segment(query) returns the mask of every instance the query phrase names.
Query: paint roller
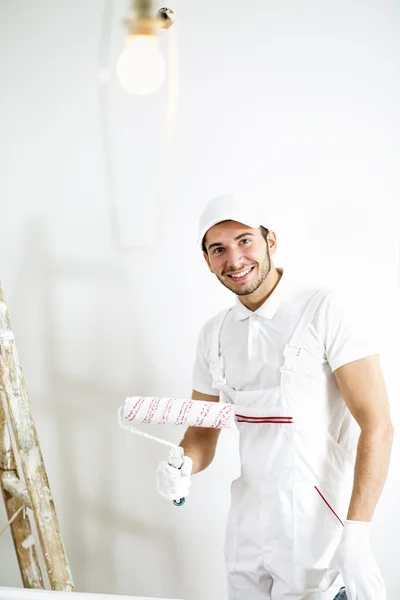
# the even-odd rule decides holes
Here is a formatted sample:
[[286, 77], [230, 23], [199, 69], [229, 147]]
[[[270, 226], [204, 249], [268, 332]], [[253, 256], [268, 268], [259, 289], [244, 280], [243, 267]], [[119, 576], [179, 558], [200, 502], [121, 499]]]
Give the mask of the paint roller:
[[[235, 422], [235, 406], [227, 403], [200, 401], [202, 400], [185, 400], [173, 398], [149, 397], [132, 397], [126, 399], [124, 405], [119, 408], [119, 423], [121, 427], [131, 432], [153, 440], [168, 446], [170, 450], [168, 461], [170, 465], [178, 469], [182, 466], [184, 453], [183, 448], [166, 440], [156, 437], [136, 428], [133, 423], [165, 425], [180, 425], [198, 427], [204, 427], [217, 429], [233, 427]], [[186, 502], [183, 498], [178, 501], [174, 501], [175, 506], [181, 506]]]
[[[125, 399], [125, 405], [119, 409], [119, 423], [124, 429], [166, 445], [170, 448], [168, 463], [175, 468], [181, 468], [183, 461], [183, 448], [165, 440], [138, 430], [132, 423], [167, 425], [180, 425], [196, 427], [204, 427], [218, 429], [234, 427], [235, 422], [255, 424], [269, 423], [278, 424], [291, 424], [294, 418], [278, 414], [265, 416], [261, 413], [262, 409], [255, 407], [241, 407], [231, 404], [219, 402], [210, 402], [198, 400], [187, 400], [171, 398], [151, 397], [141, 397], [137, 396]], [[173, 502], [177, 506], [184, 505], [185, 499]]]

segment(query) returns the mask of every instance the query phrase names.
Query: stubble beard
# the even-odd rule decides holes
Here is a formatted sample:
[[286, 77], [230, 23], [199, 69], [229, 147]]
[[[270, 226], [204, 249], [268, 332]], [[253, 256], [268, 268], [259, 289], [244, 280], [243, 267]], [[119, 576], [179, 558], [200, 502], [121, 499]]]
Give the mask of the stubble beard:
[[[238, 296], [243, 296], [251, 294], [255, 292], [263, 283], [265, 281], [271, 270], [272, 265], [271, 260], [268, 244], [265, 258], [263, 262], [259, 264], [259, 276], [256, 281], [250, 283], [247, 287], [237, 290], [234, 284], [230, 285], [226, 280], [226, 278], [223, 278], [216, 275], [218, 279], [222, 285], [234, 293]], [[245, 267], [241, 270], [243, 270], [247, 267]]]

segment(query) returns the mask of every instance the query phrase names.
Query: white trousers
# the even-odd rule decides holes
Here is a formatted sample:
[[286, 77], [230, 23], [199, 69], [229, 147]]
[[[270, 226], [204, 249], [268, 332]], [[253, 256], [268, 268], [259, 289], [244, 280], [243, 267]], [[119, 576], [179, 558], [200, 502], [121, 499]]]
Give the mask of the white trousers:
[[237, 572], [228, 574], [228, 590], [229, 600], [334, 600], [343, 584], [335, 583], [327, 592], [312, 592], [298, 595], [287, 591], [286, 585], [278, 580], [274, 580], [271, 576], [267, 574], [263, 575], [251, 573]]

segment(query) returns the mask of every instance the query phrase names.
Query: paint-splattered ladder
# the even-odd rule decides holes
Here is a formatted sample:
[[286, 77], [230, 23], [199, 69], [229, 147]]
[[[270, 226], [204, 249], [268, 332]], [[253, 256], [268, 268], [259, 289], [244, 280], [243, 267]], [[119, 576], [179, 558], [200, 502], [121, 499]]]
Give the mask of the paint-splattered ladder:
[[[34, 518], [38, 538], [51, 588], [60, 591], [74, 591], [72, 578], [60, 532], [59, 524], [46, 472], [35, 426], [32, 416], [28, 397], [16, 346], [2, 287], [0, 282], [0, 482], [0, 486], [4, 501], [24, 587], [29, 588], [45, 588], [30, 521], [30, 513]], [[17, 464], [13, 446], [19, 459]], [[23, 474], [23, 480], [19, 475], [20, 470]]]

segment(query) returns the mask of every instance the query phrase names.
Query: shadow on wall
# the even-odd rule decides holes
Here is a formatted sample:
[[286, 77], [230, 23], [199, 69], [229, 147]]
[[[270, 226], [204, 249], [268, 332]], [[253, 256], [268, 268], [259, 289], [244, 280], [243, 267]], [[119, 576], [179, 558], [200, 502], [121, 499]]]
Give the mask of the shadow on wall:
[[[145, 394], [151, 383], [150, 357], [146, 357], [141, 348], [140, 295], [136, 295], [120, 265], [112, 262], [63, 260], [51, 256], [44, 224], [39, 218], [32, 218], [28, 221], [21, 269], [16, 281], [10, 313], [33, 411], [76, 587], [80, 591], [139, 594], [159, 593], [149, 575], [155, 562], [162, 564], [167, 574], [167, 589], [162, 594], [173, 592], [174, 582], [179, 581], [178, 542], [163, 520], [158, 523], [150, 518], [149, 499], [155, 497], [154, 477], [149, 480], [148, 473], [153, 473], [160, 456], [157, 444], [148, 443], [120, 430], [117, 424], [117, 409], [127, 395]], [[126, 581], [121, 587], [118, 568], [127, 570]], [[121, 547], [130, 548], [129, 556], [122, 557], [126, 564], [121, 564]]]

